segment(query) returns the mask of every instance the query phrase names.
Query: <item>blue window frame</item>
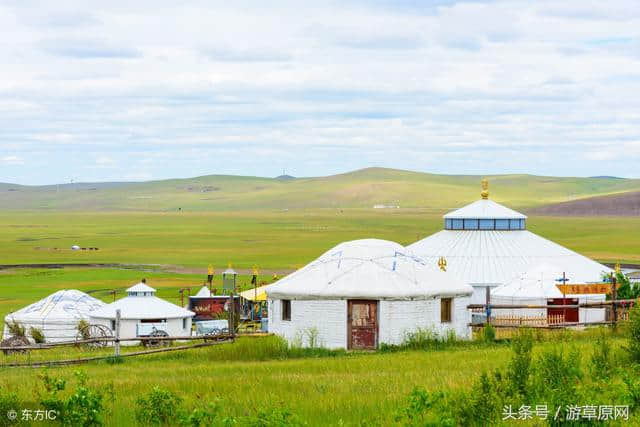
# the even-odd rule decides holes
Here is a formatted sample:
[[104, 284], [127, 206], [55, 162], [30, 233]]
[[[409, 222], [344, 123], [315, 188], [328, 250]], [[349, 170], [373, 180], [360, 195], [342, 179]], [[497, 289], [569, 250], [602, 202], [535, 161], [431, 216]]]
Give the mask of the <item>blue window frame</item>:
[[482, 230], [491, 230], [495, 229], [495, 220], [491, 219], [481, 219], [479, 222], [479, 229]]
[[449, 218], [445, 220], [445, 229], [450, 230], [522, 230], [526, 229], [526, 221], [523, 219], [453, 219]]
[[495, 229], [498, 230], [508, 230], [509, 228], [509, 220], [507, 219], [496, 219], [495, 222]]
[[467, 230], [477, 230], [478, 228], [478, 220], [476, 219], [464, 219], [464, 229]]

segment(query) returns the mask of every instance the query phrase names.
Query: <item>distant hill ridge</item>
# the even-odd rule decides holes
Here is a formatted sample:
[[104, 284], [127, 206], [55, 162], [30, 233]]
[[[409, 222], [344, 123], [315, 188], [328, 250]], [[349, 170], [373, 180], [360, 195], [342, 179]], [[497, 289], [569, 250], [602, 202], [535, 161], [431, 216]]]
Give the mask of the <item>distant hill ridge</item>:
[[557, 203], [533, 209], [529, 213], [537, 215], [572, 216], [640, 216], [640, 191], [633, 191], [617, 194], [592, 197], [572, 201]]
[[[128, 210], [149, 211], [210, 211], [339, 208], [371, 208], [375, 205], [389, 205], [404, 208], [420, 208], [438, 212], [449, 210], [479, 199], [481, 175], [445, 175], [380, 168], [369, 168], [331, 176], [298, 178], [287, 175], [274, 178], [220, 175], [212, 175], [183, 179], [172, 179], [144, 182], [80, 183], [40, 186], [27, 186], [11, 184], [0, 184], [0, 209], [41, 210], [77, 210], [100, 211]], [[486, 176], [490, 183], [490, 198], [516, 209], [534, 209], [546, 205], [640, 190], [640, 180], [609, 177], [587, 178], [568, 178], [516, 174]]]

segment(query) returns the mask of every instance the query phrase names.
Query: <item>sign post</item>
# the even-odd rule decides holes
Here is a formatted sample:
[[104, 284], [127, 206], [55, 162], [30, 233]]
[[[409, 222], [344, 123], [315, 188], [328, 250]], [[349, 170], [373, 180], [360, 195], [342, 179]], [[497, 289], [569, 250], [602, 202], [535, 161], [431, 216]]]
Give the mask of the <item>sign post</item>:
[[236, 284], [237, 272], [232, 268], [230, 263], [229, 266], [223, 273], [223, 289], [230, 291], [229, 310], [229, 324], [228, 328], [231, 335], [233, 338], [235, 335], [235, 302]]
[[613, 316], [613, 321], [614, 329], [616, 328], [617, 324], [617, 306], [616, 299], [617, 301], [617, 296], [616, 277], [611, 272], [611, 288]]
[[119, 357], [120, 355], [120, 336], [121, 310], [117, 308], [116, 312], [115, 327], [115, 341], [114, 343], [115, 357]]
[[211, 294], [212, 291], [212, 286], [214, 271], [212, 264], [209, 264], [208, 266], [208, 270], [207, 281], [209, 285], [209, 290]]

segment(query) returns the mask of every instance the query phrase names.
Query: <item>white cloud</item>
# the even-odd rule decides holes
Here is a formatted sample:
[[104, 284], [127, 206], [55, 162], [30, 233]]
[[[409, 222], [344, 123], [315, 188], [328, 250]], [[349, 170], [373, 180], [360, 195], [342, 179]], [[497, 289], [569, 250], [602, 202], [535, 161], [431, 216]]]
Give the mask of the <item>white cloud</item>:
[[550, 175], [604, 175], [614, 166], [621, 176], [637, 175], [640, 99], [629, 95], [640, 91], [640, 11], [635, 0], [589, 1], [452, 1], [423, 2], [378, 0], [314, 4], [248, 2], [212, 5], [207, 2], [193, 2], [179, 7], [170, 2], [115, 2], [82, 5], [21, 2], [0, 6], [0, 25], [9, 36], [0, 41], [0, 150], [30, 162], [4, 175], [0, 169], [0, 180], [29, 183], [67, 180], [68, 170], [82, 170], [82, 180], [120, 179], [139, 165], [144, 172], [132, 180], [219, 173], [279, 175], [283, 166], [296, 175], [321, 175], [374, 164], [451, 173], [529, 172]]
[[5, 156], [1, 158], [0, 159], [1, 163], [5, 165], [10, 166], [23, 165], [24, 163], [24, 159], [18, 156]]

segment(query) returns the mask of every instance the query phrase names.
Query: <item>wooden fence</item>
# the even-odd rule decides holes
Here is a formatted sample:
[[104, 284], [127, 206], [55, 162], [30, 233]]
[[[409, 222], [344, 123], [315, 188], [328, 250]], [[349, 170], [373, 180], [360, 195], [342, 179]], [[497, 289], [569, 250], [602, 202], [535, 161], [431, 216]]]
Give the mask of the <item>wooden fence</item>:
[[[578, 326], [601, 325], [615, 325], [621, 321], [629, 320], [629, 310], [637, 304], [640, 305], [640, 300], [626, 299], [624, 300], [616, 300], [559, 305], [532, 305], [510, 304], [472, 304], [466, 307], [475, 314], [491, 314], [486, 316], [484, 321], [479, 323], [470, 323], [469, 326], [476, 327], [482, 327], [489, 323], [493, 326], [499, 328], [529, 327], [536, 328], [546, 328], [553, 329]], [[567, 322], [564, 314], [550, 314], [546, 316], [508, 315], [500, 315], [499, 310], [557, 309], [578, 310], [582, 308], [606, 308], [604, 321]]]
[[[15, 352], [29, 352], [33, 350], [44, 350], [69, 346], [91, 345], [102, 347], [113, 344], [114, 354], [74, 359], [38, 361], [23, 363], [18, 362], [14, 363], [0, 364], [0, 368], [5, 367], [15, 367], [28, 366], [32, 367], [68, 365], [100, 360], [145, 355], [163, 352], [177, 351], [205, 347], [234, 341], [236, 335], [233, 331], [226, 334], [191, 336], [145, 336], [120, 338], [120, 310], [116, 310], [115, 336], [105, 336], [69, 341], [28, 345], [22, 345], [0, 346], [0, 350], [6, 353]], [[143, 344], [160, 346], [164, 343], [193, 341], [194, 340], [202, 340], [203, 342], [197, 344], [158, 348], [122, 354], [120, 346], [121, 342], [142, 342]]]

